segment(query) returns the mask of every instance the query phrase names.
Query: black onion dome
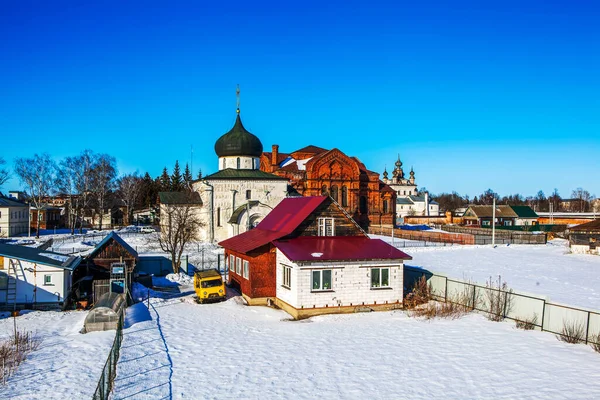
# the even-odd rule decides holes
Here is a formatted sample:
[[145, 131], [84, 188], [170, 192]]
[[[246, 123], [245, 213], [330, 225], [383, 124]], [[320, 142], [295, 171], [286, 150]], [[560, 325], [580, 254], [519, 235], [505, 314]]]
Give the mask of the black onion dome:
[[240, 115], [238, 114], [234, 125], [232, 129], [217, 140], [215, 144], [215, 151], [218, 157], [233, 156], [244, 156], [261, 157], [263, 150], [263, 146], [259, 138], [245, 129], [241, 121]]

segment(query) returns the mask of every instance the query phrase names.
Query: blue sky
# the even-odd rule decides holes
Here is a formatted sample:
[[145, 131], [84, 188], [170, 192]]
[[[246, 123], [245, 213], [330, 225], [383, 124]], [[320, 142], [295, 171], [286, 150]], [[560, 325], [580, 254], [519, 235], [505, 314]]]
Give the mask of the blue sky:
[[[284, 153], [311, 144], [327, 148], [335, 147], [360, 159], [373, 171], [390, 170], [399, 152], [406, 168], [415, 167], [417, 183], [434, 193], [453, 191], [473, 196], [490, 187], [501, 194], [558, 190], [564, 198], [579, 185], [600, 196], [598, 175], [600, 167], [600, 5], [589, 2], [350, 2], [144, 2], [4, 1], [0, 15], [0, 127], [2, 155], [8, 162], [48, 150], [57, 160], [87, 148], [116, 156], [120, 172], [147, 171], [154, 177], [177, 160], [183, 164], [190, 161], [190, 146], [194, 146], [194, 169], [209, 173], [218, 169], [213, 143], [232, 126], [235, 118], [235, 85], [240, 83], [242, 118], [247, 128], [261, 138], [266, 151], [276, 142]], [[13, 179], [2, 190], [14, 189], [19, 183]]]

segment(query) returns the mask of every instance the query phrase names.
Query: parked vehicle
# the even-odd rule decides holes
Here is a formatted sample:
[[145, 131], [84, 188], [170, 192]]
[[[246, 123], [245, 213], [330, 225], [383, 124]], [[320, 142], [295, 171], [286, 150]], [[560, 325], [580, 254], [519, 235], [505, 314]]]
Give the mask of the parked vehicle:
[[139, 232], [142, 233], [154, 233], [155, 231], [156, 230], [152, 227], [150, 226], [142, 226], [140, 227], [139, 228]]
[[209, 269], [211, 270], [197, 271], [194, 275], [194, 285], [198, 300], [201, 303], [212, 301], [224, 300], [226, 296], [226, 289], [220, 273], [215, 269]]

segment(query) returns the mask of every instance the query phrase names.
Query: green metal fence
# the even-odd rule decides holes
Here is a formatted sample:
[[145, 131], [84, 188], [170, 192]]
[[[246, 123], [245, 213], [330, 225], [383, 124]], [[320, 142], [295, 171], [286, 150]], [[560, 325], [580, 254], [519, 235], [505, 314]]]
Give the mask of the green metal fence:
[[94, 400], [107, 400], [112, 390], [114, 381], [116, 374], [116, 367], [119, 357], [123, 334], [123, 328], [124, 312], [121, 310], [119, 317], [115, 338], [107, 360], [104, 366], [103, 370], [93, 397]]

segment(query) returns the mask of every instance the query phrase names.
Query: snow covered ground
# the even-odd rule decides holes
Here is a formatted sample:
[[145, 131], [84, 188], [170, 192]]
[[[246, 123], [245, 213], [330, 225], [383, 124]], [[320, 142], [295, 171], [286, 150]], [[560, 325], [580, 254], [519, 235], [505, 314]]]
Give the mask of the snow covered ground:
[[495, 323], [475, 314], [456, 320], [440, 320], [426, 321], [410, 318], [402, 311], [315, 317], [304, 321], [291, 321], [285, 312], [264, 307], [243, 306], [238, 296], [221, 303], [200, 305], [185, 297], [170, 300], [153, 299], [150, 312], [142, 302], [131, 309], [132, 323], [125, 331], [121, 361], [118, 366], [115, 399], [128, 398], [143, 399], [166, 398], [183, 399], [213, 398], [278, 399], [284, 398], [305, 399], [323, 398], [330, 399], [378, 398], [443, 399], [517, 398], [522, 399], [591, 399], [600, 397], [600, 356], [587, 345], [567, 345], [548, 333], [518, 330], [509, 322]]
[[600, 256], [569, 254], [566, 240], [556, 239], [545, 245], [504, 245], [493, 248], [489, 246], [456, 246], [441, 248], [430, 247], [422, 248], [408, 248], [403, 250], [412, 256], [413, 260], [407, 261], [406, 265], [421, 267], [433, 272], [441, 273], [453, 278], [469, 280], [483, 284], [491, 277], [501, 276], [508, 286], [514, 289], [548, 297], [553, 301], [581, 307], [600, 310]]
[[[95, 390], [115, 336], [115, 331], [99, 332], [80, 334], [87, 312], [68, 312], [36, 311], [26, 313], [16, 318], [17, 329], [34, 332], [42, 340], [39, 349], [29, 355], [25, 362], [20, 366], [16, 374], [9, 379], [6, 386], [0, 386], [0, 399], [90, 399]], [[0, 320], [0, 340], [6, 339], [13, 333], [13, 318], [7, 317], [7, 313], [2, 313]]]

